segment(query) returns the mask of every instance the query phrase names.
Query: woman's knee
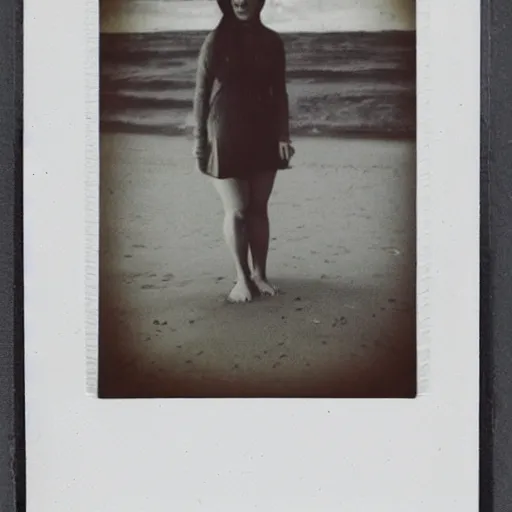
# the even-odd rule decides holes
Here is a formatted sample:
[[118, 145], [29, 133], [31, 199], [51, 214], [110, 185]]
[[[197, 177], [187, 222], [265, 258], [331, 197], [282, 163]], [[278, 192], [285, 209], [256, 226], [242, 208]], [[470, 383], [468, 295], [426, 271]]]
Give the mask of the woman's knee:
[[248, 208], [244, 206], [240, 206], [242, 207], [232, 208], [226, 209], [224, 213], [225, 221], [232, 223], [242, 223], [246, 221], [248, 214]]
[[253, 202], [249, 204], [249, 205], [246, 211], [246, 216], [253, 218], [264, 219], [268, 217], [268, 207], [267, 202]]

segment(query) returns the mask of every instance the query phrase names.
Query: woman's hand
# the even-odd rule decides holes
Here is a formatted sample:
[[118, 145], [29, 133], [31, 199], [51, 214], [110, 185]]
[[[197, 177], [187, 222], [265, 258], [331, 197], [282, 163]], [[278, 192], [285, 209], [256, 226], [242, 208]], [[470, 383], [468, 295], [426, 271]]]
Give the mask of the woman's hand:
[[286, 161], [289, 162], [293, 156], [295, 152], [294, 148], [293, 147], [289, 141], [284, 142], [280, 141], [279, 144], [279, 154], [281, 159]]

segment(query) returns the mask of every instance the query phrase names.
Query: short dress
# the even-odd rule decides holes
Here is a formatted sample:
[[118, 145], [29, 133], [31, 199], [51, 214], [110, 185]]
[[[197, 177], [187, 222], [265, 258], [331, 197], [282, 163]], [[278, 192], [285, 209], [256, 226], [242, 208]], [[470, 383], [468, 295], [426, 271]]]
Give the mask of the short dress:
[[195, 127], [195, 155], [204, 174], [220, 179], [232, 178], [249, 179], [254, 173], [276, 171], [287, 167], [288, 163], [282, 160], [279, 154], [279, 142], [289, 141], [289, 111], [285, 75], [285, 55], [283, 42], [277, 33], [260, 24], [250, 29], [244, 29], [236, 38], [236, 51], [219, 52], [216, 43], [216, 31], [211, 32], [204, 41], [199, 55], [194, 103]]

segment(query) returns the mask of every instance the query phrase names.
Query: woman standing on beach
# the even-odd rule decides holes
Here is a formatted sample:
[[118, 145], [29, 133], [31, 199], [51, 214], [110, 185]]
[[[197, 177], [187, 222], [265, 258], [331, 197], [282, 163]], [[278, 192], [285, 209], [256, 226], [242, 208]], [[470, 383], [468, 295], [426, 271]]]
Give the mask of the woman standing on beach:
[[[249, 302], [255, 294], [274, 295], [277, 289], [267, 281], [266, 266], [269, 244], [269, 222], [267, 210], [268, 201], [272, 191], [277, 170], [287, 168], [293, 151], [289, 138], [288, 99], [286, 90], [284, 45], [279, 35], [262, 24], [260, 16], [265, 0], [217, 0], [223, 16], [217, 28], [206, 37], [199, 55], [194, 105], [195, 119], [195, 152], [198, 170], [211, 177], [224, 206], [224, 235], [235, 262], [237, 281], [228, 298], [232, 302]], [[247, 259], [250, 250], [252, 269]]]

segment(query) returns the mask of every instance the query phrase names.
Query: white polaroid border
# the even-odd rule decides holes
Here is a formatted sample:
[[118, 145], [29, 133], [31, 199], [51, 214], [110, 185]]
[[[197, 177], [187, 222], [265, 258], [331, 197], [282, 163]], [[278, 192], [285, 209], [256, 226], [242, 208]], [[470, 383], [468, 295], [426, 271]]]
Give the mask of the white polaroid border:
[[85, 393], [85, 372], [95, 360], [95, 351], [86, 352], [86, 336], [96, 336], [98, 215], [98, 4], [92, 0], [25, 0], [25, 115], [24, 168], [27, 498], [28, 511], [76, 512], [245, 511], [355, 511], [431, 512], [436, 509], [474, 511], [478, 510], [478, 426], [479, 194], [480, 0], [417, 0], [418, 64], [418, 288], [420, 396], [414, 400], [99, 400]]

